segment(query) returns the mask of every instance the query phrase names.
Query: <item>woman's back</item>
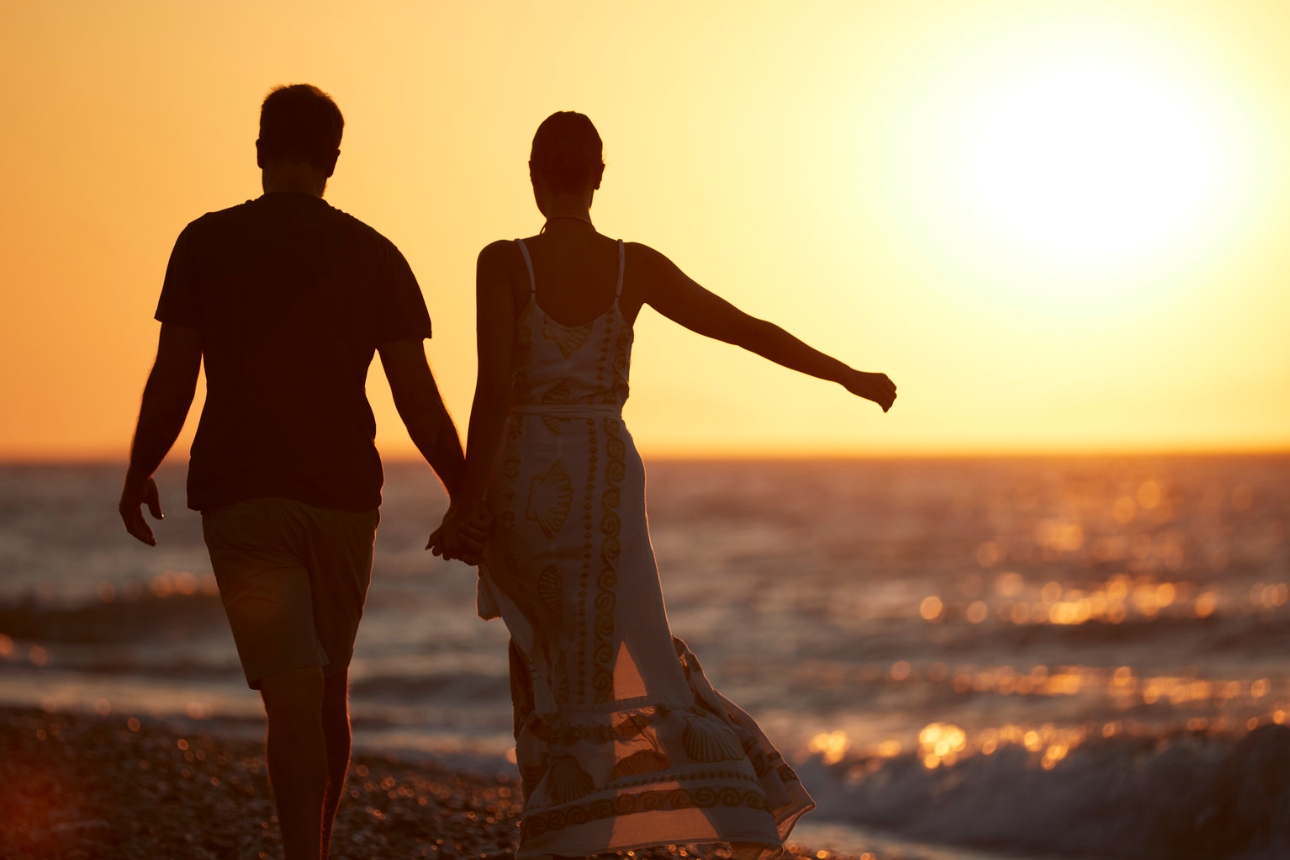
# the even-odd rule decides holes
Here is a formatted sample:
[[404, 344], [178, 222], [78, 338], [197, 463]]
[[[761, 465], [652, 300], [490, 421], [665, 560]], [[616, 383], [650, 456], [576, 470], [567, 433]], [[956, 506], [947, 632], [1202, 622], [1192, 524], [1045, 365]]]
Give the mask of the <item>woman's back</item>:
[[[620, 307], [625, 259], [624, 243], [591, 234], [599, 242], [561, 243], [542, 240], [548, 237], [516, 241], [526, 269], [515, 302], [518, 311], [512, 359], [512, 410], [544, 416], [544, 426], [557, 433], [563, 418], [574, 417], [586, 411], [579, 406], [595, 406], [598, 411], [620, 410], [629, 393], [628, 379], [633, 332]], [[569, 251], [587, 251], [582, 257]]]
[[[570, 328], [586, 324], [608, 310], [615, 297], [619, 258], [619, 241], [600, 234], [589, 224], [558, 219], [541, 234], [522, 240], [536, 277], [536, 302], [551, 318]], [[516, 312], [522, 310], [530, 297], [530, 285], [526, 273], [517, 272], [518, 276], [513, 282]]]

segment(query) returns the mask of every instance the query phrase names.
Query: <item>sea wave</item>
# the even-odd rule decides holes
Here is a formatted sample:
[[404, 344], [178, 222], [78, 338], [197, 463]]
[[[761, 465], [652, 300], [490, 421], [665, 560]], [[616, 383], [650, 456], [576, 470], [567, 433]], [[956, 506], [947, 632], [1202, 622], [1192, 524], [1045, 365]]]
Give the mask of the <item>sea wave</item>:
[[171, 593], [161, 596], [149, 591], [134, 597], [115, 598], [68, 606], [48, 604], [29, 599], [0, 604], [0, 634], [17, 640], [85, 645], [131, 644], [146, 641], [178, 641], [191, 638], [194, 633], [214, 632], [226, 624], [219, 596], [203, 591], [191, 593]]
[[382, 675], [355, 678], [351, 683], [351, 695], [356, 699], [405, 703], [441, 700], [467, 705], [484, 702], [508, 706], [510, 699], [509, 677], [464, 671], [455, 673], [440, 673], [420, 675]]
[[1021, 745], [1002, 746], [991, 755], [976, 754], [947, 766], [927, 767], [918, 754], [847, 760], [828, 765], [817, 756], [799, 768], [817, 801], [821, 818], [895, 831], [917, 839], [986, 849], [1139, 860], [1199, 860], [1203, 858], [1281, 859], [1290, 856], [1290, 728], [1268, 723], [1238, 737], [1182, 731], [1092, 739], [1067, 752], [1061, 760], [1046, 768], [1042, 756]]
[[1290, 616], [1250, 612], [1216, 614], [1203, 618], [1183, 616], [1167, 616], [1150, 619], [1135, 619], [1117, 623], [1098, 621], [1067, 625], [1052, 624], [996, 625], [982, 629], [963, 627], [948, 636], [956, 653], [985, 650], [995, 653], [1023, 653], [1028, 649], [1048, 646], [1072, 649], [1107, 646], [1157, 645], [1163, 641], [1175, 640], [1185, 644], [1186, 649], [1206, 652], [1257, 650], [1262, 653], [1270, 649], [1290, 647]]

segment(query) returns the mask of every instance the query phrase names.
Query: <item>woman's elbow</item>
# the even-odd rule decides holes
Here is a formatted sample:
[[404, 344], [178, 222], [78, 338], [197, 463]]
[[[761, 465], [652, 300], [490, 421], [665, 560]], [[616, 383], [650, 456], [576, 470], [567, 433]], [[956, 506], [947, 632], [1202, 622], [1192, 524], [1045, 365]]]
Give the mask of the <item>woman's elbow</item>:
[[752, 317], [747, 317], [738, 321], [732, 328], [728, 342], [735, 344], [747, 349], [754, 350], [763, 347], [771, 341], [778, 330], [777, 326], [766, 321]]

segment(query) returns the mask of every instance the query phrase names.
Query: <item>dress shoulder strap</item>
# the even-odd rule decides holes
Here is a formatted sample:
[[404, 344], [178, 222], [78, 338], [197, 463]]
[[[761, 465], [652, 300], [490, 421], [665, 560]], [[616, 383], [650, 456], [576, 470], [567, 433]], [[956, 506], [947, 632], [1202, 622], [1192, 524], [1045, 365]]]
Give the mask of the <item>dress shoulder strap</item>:
[[623, 240], [618, 240], [618, 266], [616, 287], [615, 294], [615, 302], [620, 298], [623, 286], [625, 263], [625, 246]]
[[[530, 285], [530, 299], [535, 301], [536, 291], [535, 272], [528, 249], [523, 240], [517, 238], [515, 241], [521, 251], [528, 274]], [[620, 273], [619, 278], [621, 286], [621, 244], [620, 247]]]

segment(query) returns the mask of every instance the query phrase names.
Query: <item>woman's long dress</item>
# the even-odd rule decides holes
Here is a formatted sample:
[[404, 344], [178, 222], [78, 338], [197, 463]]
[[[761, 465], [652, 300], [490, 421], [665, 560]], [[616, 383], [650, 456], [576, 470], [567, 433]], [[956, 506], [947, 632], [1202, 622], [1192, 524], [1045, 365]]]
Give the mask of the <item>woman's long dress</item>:
[[518, 320], [513, 365], [513, 398], [488, 502], [498, 521], [480, 569], [480, 615], [504, 618], [511, 635], [511, 666], [517, 754], [525, 801], [518, 858], [552, 854], [576, 856], [675, 843], [729, 842], [741, 857], [757, 860], [776, 856], [794, 822], [814, 805], [793, 771], [748, 715], [714, 691], [688, 647], [671, 635], [647, 526], [644, 469], [620, 415], [626, 398], [633, 331], [620, 312], [624, 251], [620, 241], [616, 296], [608, 311], [588, 324], [569, 328], [549, 318], [537, 304], [532, 264], [526, 246], [517, 240], [530, 275], [530, 297]]

